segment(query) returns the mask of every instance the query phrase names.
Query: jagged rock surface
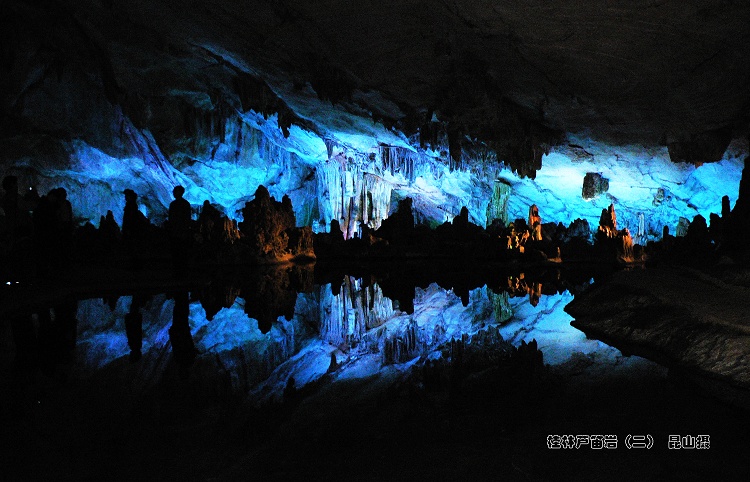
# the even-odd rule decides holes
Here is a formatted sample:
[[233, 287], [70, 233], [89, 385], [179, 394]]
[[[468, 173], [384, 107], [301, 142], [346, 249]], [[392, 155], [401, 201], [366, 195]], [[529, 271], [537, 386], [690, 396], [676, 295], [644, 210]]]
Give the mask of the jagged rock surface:
[[571, 324], [590, 336], [612, 345], [627, 353], [641, 355], [700, 378], [707, 384], [717, 384], [721, 393], [731, 398], [738, 397], [746, 403], [750, 400], [750, 327], [744, 307], [750, 303], [750, 291], [746, 288], [728, 285], [716, 279], [695, 271], [681, 270], [649, 269], [644, 271], [624, 271], [615, 273], [612, 277], [577, 296], [564, 310], [576, 319]]

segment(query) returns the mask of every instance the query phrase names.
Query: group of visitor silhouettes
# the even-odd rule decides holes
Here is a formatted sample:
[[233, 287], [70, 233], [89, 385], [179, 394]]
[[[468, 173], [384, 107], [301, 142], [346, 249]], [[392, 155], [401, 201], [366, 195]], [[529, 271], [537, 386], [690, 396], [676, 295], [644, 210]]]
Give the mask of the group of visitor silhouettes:
[[[4, 261], [6, 274], [18, 274], [32, 270], [39, 276], [44, 276], [52, 272], [63, 272], [70, 268], [73, 255], [74, 236], [76, 232], [72, 207], [64, 188], [56, 188], [41, 197], [33, 187], [21, 195], [17, 177], [10, 175], [3, 178], [2, 187], [4, 192], [0, 204], [0, 257]], [[88, 229], [96, 234], [78, 243], [80, 252], [91, 255], [97, 249], [108, 246], [121, 245], [133, 268], [142, 268], [146, 254], [159, 244], [156, 240], [161, 237], [168, 241], [174, 268], [177, 273], [184, 272], [188, 264], [196, 230], [201, 232], [203, 241], [209, 241], [217, 237], [214, 231], [224, 229], [221, 212], [206, 201], [197, 222], [193, 221], [191, 204], [183, 197], [185, 188], [177, 185], [173, 190], [174, 199], [169, 206], [167, 222], [163, 231], [153, 225], [138, 207], [138, 195], [131, 189], [124, 189], [125, 205], [122, 218], [122, 227], [118, 226], [111, 211], [101, 218], [99, 230], [90, 225], [83, 227], [78, 234], [84, 237]]]

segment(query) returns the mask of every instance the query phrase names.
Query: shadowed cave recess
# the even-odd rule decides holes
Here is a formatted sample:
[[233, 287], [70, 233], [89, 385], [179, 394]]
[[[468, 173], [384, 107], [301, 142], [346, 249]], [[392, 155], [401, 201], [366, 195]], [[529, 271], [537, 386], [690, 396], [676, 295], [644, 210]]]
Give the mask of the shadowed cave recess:
[[[440, 478], [552, 480], [589, 478], [618, 480], [710, 477], [742, 479], [749, 394], [750, 218], [750, 6], [731, 1], [541, 2], [407, 0], [399, 2], [214, 1], [7, 0], [0, 8], [0, 176], [4, 177], [0, 224], [1, 422], [14, 449], [0, 458], [13, 474], [37, 479], [80, 478], [243, 479], [254, 471], [264, 479], [333, 479], [358, 468], [367, 480]], [[620, 445], [604, 460], [595, 449], [550, 449], [549, 434], [616, 434]], [[711, 435], [712, 446], [691, 458], [666, 443], [672, 435]], [[650, 433], [656, 446], [639, 452], [625, 446], [626, 435]], [[181, 226], [174, 207], [181, 196], [191, 214]], [[327, 446], [343, 461], [325, 463]]]

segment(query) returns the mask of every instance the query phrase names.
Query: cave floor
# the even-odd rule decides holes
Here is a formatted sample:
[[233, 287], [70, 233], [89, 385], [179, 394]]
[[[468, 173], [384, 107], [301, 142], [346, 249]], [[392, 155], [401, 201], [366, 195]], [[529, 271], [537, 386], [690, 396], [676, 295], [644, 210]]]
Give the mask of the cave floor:
[[[257, 409], [235, 394], [224, 392], [198, 376], [179, 381], [174, 366], [168, 366], [163, 384], [145, 393], [133, 393], [126, 382], [105, 372], [85, 381], [66, 379], [63, 373], [21, 380], [4, 369], [0, 412], [5, 449], [0, 456], [4, 472], [22, 480], [333, 480], [352, 478], [363, 480], [604, 480], [746, 480], [749, 420], [745, 411], [726, 405], [648, 361], [633, 356], [619, 367], [602, 369], [592, 358], [580, 357], [564, 365], [526, 376], [491, 367], [467, 374], [457, 386], [427, 389], [413, 378], [383, 376], [324, 384], [293, 400]], [[617, 449], [547, 449], [547, 435], [617, 434]], [[667, 450], [668, 436], [709, 434], [711, 442], [709, 450]], [[651, 434], [655, 444], [650, 450], [625, 448], [625, 436]]]

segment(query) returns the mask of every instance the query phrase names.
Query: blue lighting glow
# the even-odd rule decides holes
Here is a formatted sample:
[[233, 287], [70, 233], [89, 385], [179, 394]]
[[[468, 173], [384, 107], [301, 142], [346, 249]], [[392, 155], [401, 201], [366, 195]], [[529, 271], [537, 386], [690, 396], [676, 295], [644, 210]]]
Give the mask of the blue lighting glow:
[[[577, 356], [594, 357], [602, 363], [618, 364], [623, 356], [616, 349], [586, 338], [584, 334], [570, 326], [571, 319], [562, 309], [573, 297], [568, 293], [542, 297], [537, 306], [532, 306], [528, 297], [514, 298], [495, 294], [486, 288], [471, 290], [467, 307], [452, 291], [432, 285], [424, 289], [417, 288], [413, 314], [406, 314], [395, 308], [391, 300], [383, 296], [378, 286], [366, 296], [373, 298], [363, 301], [362, 295], [353, 296], [351, 291], [367, 290], [358, 280], [351, 280], [334, 296], [329, 285], [317, 288], [313, 293], [298, 295], [297, 309], [291, 321], [280, 316], [268, 333], [260, 333], [257, 322], [244, 313], [244, 301], [240, 298], [232, 307], [221, 309], [209, 323], [199, 302], [191, 302], [189, 316], [190, 332], [199, 354], [197, 364], [214, 364], [218, 359], [221, 370], [228, 370], [234, 388], [250, 391], [259, 401], [279, 397], [292, 376], [298, 388], [328, 373], [336, 380], [362, 378], [374, 375], [390, 376], [407, 370], [415, 364], [443, 357], [441, 350], [450, 340], [471, 337], [488, 328], [498, 328], [503, 338], [515, 345], [537, 339], [547, 364], [562, 364]], [[113, 311], [100, 299], [80, 301], [78, 313], [79, 327], [78, 347], [79, 373], [87, 375], [128, 356], [130, 350], [125, 332], [124, 319], [131, 307], [131, 298], [123, 297], [118, 300]], [[143, 321], [142, 349], [145, 366], [156, 364], [157, 371], [171, 350], [169, 330], [175, 302], [158, 295], [142, 307]]]
[[[121, 141], [128, 156], [116, 157], [80, 140], [71, 140], [69, 165], [62, 169], [27, 160], [19, 164], [38, 171], [39, 191], [43, 193], [56, 186], [65, 187], [77, 218], [95, 223], [110, 209], [121, 223], [124, 188], [136, 190], [142, 210], [158, 225], [163, 221], [174, 184], [186, 187], [185, 199], [198, 208], [206, 199], [222, 208], [228, 216], [241, 221], [240, 209], [262, 183], [277, 200], [287, 195], [291, 198], [299, 225], [312, 225], [317, 232], [335, 219], [342, 221], [363, 216], [364, 208], [358, 200], [372, 197], [371, 227], [378, 227], [402, 197], [412, 197], [416, 221], [434, 225], [453, 219], [465, 205], [472, 223], [487, 226], [487, 208], [496, 178], [512, 186], [508, 207], [509, 219], [525, 218], [530, 204], [538, 205], [543, 222], [568, 224], [577, 218], [585, 218], [595, 228], [602, 209], [613, 203], [618, 213], [619, 226], [635, 231], [639, 215], [643, 214], [649, 239], [657, 238], [666, 224], [673, 233], [680, 219], [719, 212], [721, 196], [728, 195], [732, 203], [736, 201], [746, 144], [733, 142], [721, 162], [699, 166], [671, 163], [666, 147], [614, 146], [576, 135], [568, 135], [566, 142], [551, 149], [535, 179], [521, 179], [495, 160], [464, 158], [464, 168], [449, 169], [445, 151], [417, 149], [401, 134], [362, 117], [300, 94], [290, 94], [288, 101], [300, 115], [318, 127], [316, 133], [292, 124], [287, 138], [281, 132], [276, 114], [266, 117], [251, 110], [224, 121], [223, 138], [209, 138], [196, 143], [206, 151], [175, 154], [174, 160], [167, 159], [148, 130], [139, 130], [123, 117]], [[609, 180], [609, 190], [588, 201], [581, 197], [583, 179], [587, 172], [600, 173]], [[344, 212], [352, 207], [358, 211], [355, 216]]]

